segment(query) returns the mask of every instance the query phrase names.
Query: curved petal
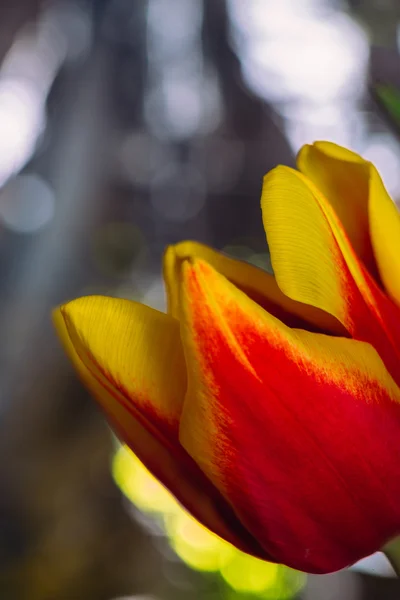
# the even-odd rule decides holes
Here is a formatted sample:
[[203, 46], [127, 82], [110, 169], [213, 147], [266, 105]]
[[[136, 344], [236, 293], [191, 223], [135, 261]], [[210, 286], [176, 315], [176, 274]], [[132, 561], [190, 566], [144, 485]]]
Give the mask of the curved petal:
[[277, 282], [283, 293], [295, 300], [315, 306], [335, 316], [355, 339], [369, 342], [376, 348], [392, 375], [400, 382], [398, 367], [400, 356], [400, 311], [378, 286], [355, 253], [343, 228], [333, 208], [312, 182], [303, 175], [288, 167], [277, 167], [264, 178], [262, 198], [263, 221], [270, 249], [271, 259]]
[[93, 296], [75, 300], [57, 309], [54, 314], [54, 322], [67, 352], [80, 376], [104, 410], [111, 425], [117, 434], [138, 456], [146, 466], [177, 498], [190, 512], [212, 531], [245, 551], [264, 556], [257, 544], [243, 527], [229, 505], [182, 447], [178, 439], [178, 423], [186, 386], [186, 372], [179, 334], [179, 325], [174, 319], [145, 306], [125, 300]]
[[312, 145], [304, 145], [297, 156], [297, 165], [300, 171], [311, 180], [331, 204], [337, 215], [345, 231], [354, 250], [370, 270], [375, 271], [376, 267], [369, 232], [368, 204], [369, 190], [369, 164], [354, 153], [333, 143], [327, 142], [317, 142]]
[[362, 260], [372, 275], [381, 279], [389, 295], [400, 305], [400, 215], [395, 205], [389, 196], [374, 165], [353, 152], [329, 142], [316, 142], [312, 146], [307, 145], [302, 148], [298, 156], [298, 167], [321, 191], [331, 204], [339, 218], [355, 251]]
[[388, 373], [376, 352], [369, 344], [291, 329], [267, 313], [203, 261], [184, 264], [184, 287], [182, 298], [183, 339], [188, 366], [189, 384], [181, 421], [180, 434], [181, 442], [207, 475], [231, 502], [243, 522], [275, 560], [305, 571], [321, 573], [337, 570], [376, 550], [400, 530], [398, 443], [400, 432], [400, 391]]
[[322, 331], [337, 335], [346, 335], [346, 331], [336, 318], [320, 309], [291, 299], [280, 290], [274, 276], [259, 268], [249, 263], [232, 258], [205, 245], [190, 241], [185, 241], [173, 246], [168, 247], [164, 255], [163, 269], [167, 295], [168, 313], [179, 319], [180, 302], [181, 268], [183, 261], [198, 258], [206, 261], [255, 301], [289, 326], [302, 328], [312, 331]]

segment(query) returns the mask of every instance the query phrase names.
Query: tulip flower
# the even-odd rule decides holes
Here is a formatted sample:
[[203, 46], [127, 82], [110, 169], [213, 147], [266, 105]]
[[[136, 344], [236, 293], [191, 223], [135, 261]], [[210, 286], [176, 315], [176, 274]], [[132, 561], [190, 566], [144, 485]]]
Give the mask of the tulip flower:
[[299, 151], [297, 171], [280, 165], [264, 178], [261, 207], [274, 275], [194, 242], [183, 242], [168, 248], [163, 259], [168, 307], [167, 314], [128, 300], [95, 296], [72, 300], [55, 311], [55, 324], [75, 367], [104, 410], [113, 429], [152, 472], [201, 523], [245, 552], [307, 572], [326, 573], [341, 569], [378, 550], [400, 534], [400, 217], [374, 166], [352, 152], [328, 142], [318, 142]]

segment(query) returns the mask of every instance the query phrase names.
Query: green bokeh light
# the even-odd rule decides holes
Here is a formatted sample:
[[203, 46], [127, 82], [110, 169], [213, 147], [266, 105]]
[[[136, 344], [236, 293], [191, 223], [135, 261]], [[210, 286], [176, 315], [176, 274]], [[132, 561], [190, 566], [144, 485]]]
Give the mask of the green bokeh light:
[[117, 484], [128, 499], [144, 512], [153, 514], [162, 520], [166, 534], [172, 547], [183, 562], [197, 571], [218, 573], [226, 585], [226, 600], [247, 598], [249, 594], [253, 598], [262, 598], [266, 600], [292, 600], [305, 584], [306, 576], [283, 566], [259, 560], [241, 552], [209, 531], [186, 512], [166, 489], [155, 479], [134, 454], [125, 447], [121, 447], [116, 452], [113, 462], [113, 475]]
[[275, 564], [265, 562], [244, 554], [236, 554], [234, 558], [226, 565], [221, 569], [221, 573], [226, 582], [234, 589], [242, 592], [251, 591], [255, 593], [259, 593], [271, 588], [275, 588], [277, 583], [279, 567]]

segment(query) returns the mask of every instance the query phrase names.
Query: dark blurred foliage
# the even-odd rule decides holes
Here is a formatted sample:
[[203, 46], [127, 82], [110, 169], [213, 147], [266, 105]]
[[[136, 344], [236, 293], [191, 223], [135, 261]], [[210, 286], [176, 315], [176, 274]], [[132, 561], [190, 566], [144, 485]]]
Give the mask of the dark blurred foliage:
[[[399, 14], [398, 3], [351, 2], [349, 7], [335, 1], [280, 2], [282, 20], [271, 2], [207, 0], [107, 0], [72, 0], [64, 1], [15, 0], [0, 3], [0, 325], [3, 342], [0, 352], [0, 598], [10, 600], [109, 600], [125, 595], [142, 600], [220, 599], [221, 591], [213, 578], [191, 571], [177, 559], [159, 534], [152, 536], [140, 520], [133, 518], [112, 478], [110, 468], [114, 445], [103, 419], [75, 377], [56, 340], [49, 320], [52, 306], [84, 293], [106, 293], [141, 299], [160, 308], [163, 304], [159, 265], [164, 246], [184, 238], [193, 238], [267, 264], [266, 245], [260, 217], [259, 198], [263, 174], [279, 163], [294, 165], [294, 154], [302, 142], [325, 136], [354, 146], [388, 167], [384, 174], [393, 193], [398, 193], [400, 155], [395, 138], [366, 92], [369, 63], [373, 85], [383, 75], [386, 83], [400, 85], [396, 40]], [[397, 581], [347, 572], [324, 578], [311, 578], [301, 597], [320, 600], [398, 598]], [[304, 50], [303, 20], [310, 14], [310, 43], [321, 44]], [[262, 54], [251, 44], [264, 36], [271, 36]], [[340, 55], [327, 76], [324, 56], [331, 61], [336, 49]], [[374, 47], [368, 64], [368, 31]], [[305, 70], [306, 59], [317, 60]]]

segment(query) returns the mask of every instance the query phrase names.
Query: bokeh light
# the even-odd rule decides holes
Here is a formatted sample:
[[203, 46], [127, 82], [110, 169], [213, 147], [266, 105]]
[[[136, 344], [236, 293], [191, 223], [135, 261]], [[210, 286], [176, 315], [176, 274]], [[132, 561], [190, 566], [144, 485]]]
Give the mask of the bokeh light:
[[49, 92], [61, 65], [69, 55], [76, 57], [83, 53], [83, 46], [88, 40], [88, 34], [83, 34], [84, 24], [81, 13], [77, 14], [73, 6], [55, 3], [42, 16], [38, 23], [22, 30], [16, 37], [1, 66], [0, 75], [0, 188], [11, 175], [19, 171], [32, 155], [46, 124], [46, 103]]
[[283, 115], [285, 131], [292, 146], [296, 152], [302, 144], [318, 139], [330, 139], [339, 143], [348, 144], [355, 139], [362, 117], [358, 112], [358, 103], [364, 92], [369, 51], [366, 33], [354, 18], [324, 0], [280, 0], [250, 0], [246, 3], [239, 0], [229, 0], [228, 5], [232, 20], [232, 38], [240, 59], [244, 79], [250, 88], [273, 104], [275, 109]]
[[250, 590], [254, 592], [262, 592], [271, 588], [275, 589], [278, 577], [280, 566], [272, 563], [264, 564], [266, 563], [245, 555], [236, 555], [227, 565], [222, 568], [222, 574], [225, 580], [236, 590], [245, 592]]
[[367, 144], [363, 152], [363, 156], [374, 164], [378, 170], [390, 195], [397, 201], [400, 199], [400, 144], [395, 138], [388, 133], [382, 133], [369, 136]]
[[179, 511], [165, 519], [165, 526], [171, 545], [180, 558], [187, 564], [196, 570], [205, 571], [218, 571], [232, 560], [233, 555], [235, 551], [233, 547], [226, 543], [216, 536], [212, 534], [185, 511], [179, 507]]
[[289, 568], [259, 560], [241, 552], [209, 531], [186, 512], [173, 497], [151, 474], [134, 454], [124, 446], [117, 450], [113, 460], [113, 476], [118, 486], [128, 499], [139, 509], [154, 516], [162, 525], [171, 546], [183, 562], [193, 569], [218, 575], [229, 589], [239, 594], [246, 593], [256, 597], [273, 600], [289, 600], [295, 597], [305, 584], [306, 576]]
[[33, 233], [38, 231], [50, 223], [53, 217], [55, 209], [55, 198], [53, 189], [50, 186], [43, 178], [35, 174], [22, 174], [14, 177], [8, 183], [0, 192], [0, 219], [7, 228], [17, 233]]
[[1, 80], [0, 74], [0, 128], [1, 132], [0, 143], [0, 188], [9, 176], [20, 169], [32, 154], [38, 137], [43, 130], [45, 121], [43, 106], [36, 90], [30, 89], [31, 87], [17, 80], [5, 79]]
[[122, 491], [137, 507], [145, 512], [151, 512], [163, 514], [168, 514], [173, 513], [177, 510], [177, 506], [176, 502], [171, 495], [156, 479], [152, 477], [144, 466], [135, 455], [125, 448], [120, 448], [115, 455], [113, 462], [113, 473], [115, 480]]

